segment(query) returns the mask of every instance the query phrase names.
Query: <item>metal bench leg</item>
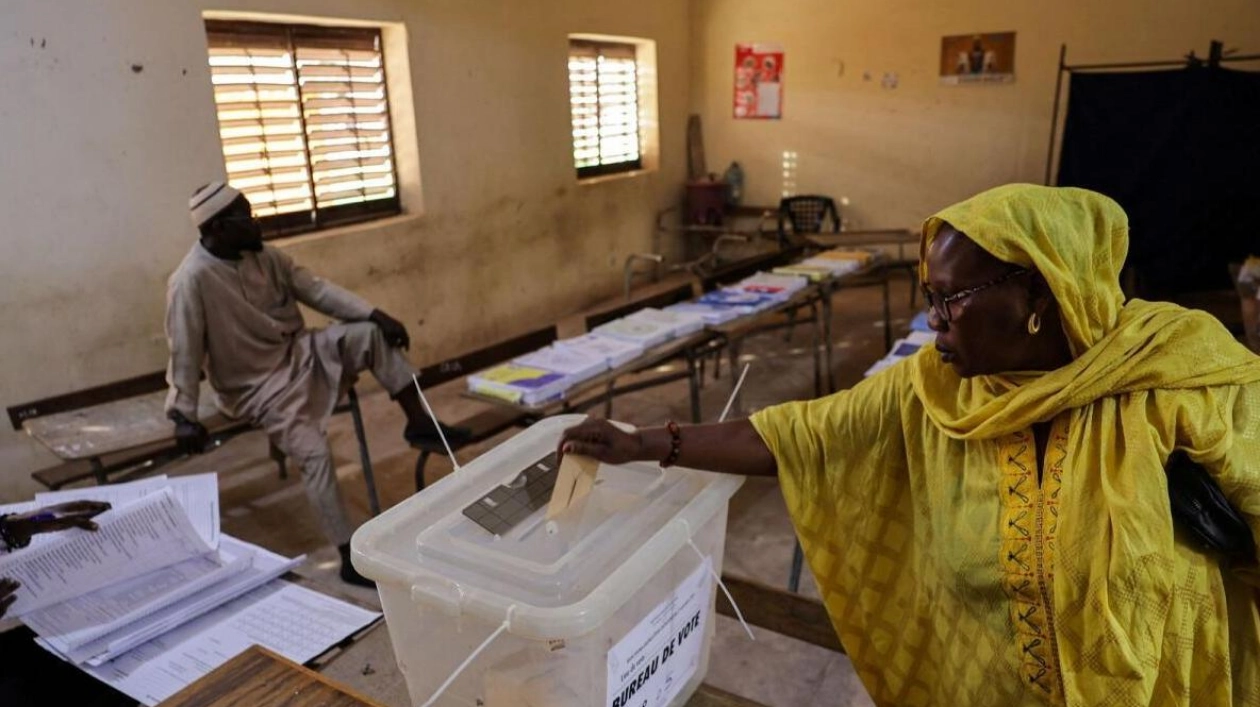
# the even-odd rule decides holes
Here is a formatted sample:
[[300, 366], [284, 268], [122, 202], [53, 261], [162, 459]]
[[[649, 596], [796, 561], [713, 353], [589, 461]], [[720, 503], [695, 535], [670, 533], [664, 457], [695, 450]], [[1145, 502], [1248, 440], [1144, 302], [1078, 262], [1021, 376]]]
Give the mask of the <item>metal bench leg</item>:
[[279, 474], [279, 478], [283, 480], [288, 478], [286, 459], [285, 453], [277, 447], [274, 443], [269, 441], [269, 456], [277, 465]]
[[365, 483], [372, 516], [379, 515], [381, 511], [372, 464], [366, 438], [358, 397], [355, 388], [351, 387], [348, 392], [348, 399], [357, 439]]
[[814, 383], [815, 397], [822, 397], [823, 391], [822, 356], [820, 336], [821, 319], [817, 305], [811, 303], [812, 341], [812, 353], [814, 373]]
[[689, 349], [686, 353], [686, 358], [688, 369], [688, 374], [689, 396], [692, 420], [693, 424], [699, 424], [701, 420], [700, 385], [700, 380], [704, 374], [698, 370], [696, 361], [697, 355]]
[[615, 381], [608, 381], [605, 391], [608, 397], [605, 402], [604, 419], [612, 419], [613, 411], [613, 394]]
[[803, 566], [803, 550], [798, 540], [794, 545], [792, 560], [791, 570], [788, 583], [788, 591], [794, 593], [798, 593]]
[[884, 338], [886, 352], [891, 351], [893, 341], [891, 327], [890, 296], [887, 270], [885, 270], [882, 280], [883, 308]]
[[414, 473], [416, 492], [419, 493], [425, 489], [424, 471], [430, 452], [426, 451], [422, 451], [419, 456], [416, 463]]
[[106, 485], [108, 482], [108, 476], [104, 466], [99, 457], [92, 457], [90, 460], [91, 469], [94, 477], [98, 485]]

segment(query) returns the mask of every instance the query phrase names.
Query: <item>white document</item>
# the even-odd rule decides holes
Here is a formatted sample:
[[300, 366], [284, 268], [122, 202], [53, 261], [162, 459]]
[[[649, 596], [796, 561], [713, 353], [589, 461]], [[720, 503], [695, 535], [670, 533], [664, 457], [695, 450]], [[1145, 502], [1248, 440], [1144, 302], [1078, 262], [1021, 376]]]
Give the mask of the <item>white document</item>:
[[34, 497], [38, 507], [70, 501], [89, 500], [109, 502], [116, 508], [132, 503], [167, 488], [185, 510], [194, 528], [213, 549], [218, 547], [220, 531], [220, 513], [217, 475], [213, 473], [168, 478], [164, 475], [123, 484], [78, 488], [72, 490], [40, 493]]
[[281, 556], [254, 545], [223, 535], [219, 553], [226, 559], [230, 557], [247, 557], [251, 564], [240, 574], [218, 583], [110, 634], [70, 652], [67, 656], [72, 662], [99, 666], [212, 610], [296, 568], [305, 560], [305, 554], [291, 559]]
[[123, 507], [110, 510], [96, 518], [100, 530], [93, 532], [81, 531], [57, 534], [57, 539], [44, 545], [0, 558], [0, 576], [16, 578], [22, 584], [16, 593], [17, 599], [8, 612], [10, 616], [19, 616], [170, 565], [207, 554], [212, 549], [192, 526], [185, 512], [168, 490]]
[[[306, 662], [379, 618], [379, 614], [277, 579], [100, 667], [80, 666], [89, 674], [147, 705], [156, 705], [253, 645], [260, 645], [299, 663]], [[41, 646], [49, 647], [43, 639], [37, 639]]]
[[181, 562], [123, 581], [26, 615], [22, 621], [60, 652], [68, 655], [71, 651], [215, 584], [241, 573], [250, 566], [250, 557], [240, 557], [226, 562], [213, 552], [208, 555]]
[[605, 707], [665, 707], [679, 694], [699, 668], [713, 595], [711, 560], [707, 558], [659, 604], [607, 652], [607, 696]]

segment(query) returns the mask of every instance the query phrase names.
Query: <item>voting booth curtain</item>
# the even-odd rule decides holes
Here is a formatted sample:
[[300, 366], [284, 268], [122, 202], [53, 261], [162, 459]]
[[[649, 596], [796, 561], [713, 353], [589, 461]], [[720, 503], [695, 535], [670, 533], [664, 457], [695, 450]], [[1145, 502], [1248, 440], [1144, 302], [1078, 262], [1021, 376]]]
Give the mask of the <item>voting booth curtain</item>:
[[1147, 298], [1170, 297], [1179, 293], [1230, 288], [1227, 264], [1260, 252], [1260, 99], [1260, 73], [1217, 68], [1105, 73], [1081, 72], [1071, 73], [1069, 103], [1064, 128], [1058, 185], [1094, 189], [1117, 199], [1132, 220], [1128, 266], [1136, 277], [1135, 295]]

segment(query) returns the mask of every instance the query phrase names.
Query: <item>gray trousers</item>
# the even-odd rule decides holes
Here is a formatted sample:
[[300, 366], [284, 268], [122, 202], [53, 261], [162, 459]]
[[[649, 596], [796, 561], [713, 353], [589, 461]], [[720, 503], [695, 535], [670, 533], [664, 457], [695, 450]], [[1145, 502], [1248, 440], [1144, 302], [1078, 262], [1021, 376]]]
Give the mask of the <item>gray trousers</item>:
[[[285, 395], [259, 417], [259, 423], [268, 433], [273, 444], [299, 465], [307, 496], [329, 541], [338, 546], [348, 543], [353, 531], [337, 481], [335, 463], [327, 439], [328, 413], [333, 405], [322, 407], [308, 404], [310, 395], [328, 395], [323, 391], [293, 391], [293, 395]], [[401, 351], [388, 345], [378, 327], [369, 321], [334, 325], [313, 333], [316, 338], [331, 337], [319, 344], [334, 343], [340, 359], [340, 383], [332, 393], [336, 395], [350, 387], [360, 372], [367, 370], [393, 396], [412, 383], [413, 369]], [[285, 400], [299, 399], [305, 394], [308, 398], [301, 404], [285, 404]]]

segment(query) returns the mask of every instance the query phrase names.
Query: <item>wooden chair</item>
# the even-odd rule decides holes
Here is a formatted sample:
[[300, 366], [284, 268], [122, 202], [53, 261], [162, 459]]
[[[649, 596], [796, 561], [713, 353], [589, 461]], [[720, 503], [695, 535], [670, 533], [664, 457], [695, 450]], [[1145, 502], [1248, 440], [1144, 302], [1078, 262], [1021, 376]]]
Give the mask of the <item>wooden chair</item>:
[[[419, 379], [427, 389], [493, 366], [550, 345], [557, 339], [557, 328], [553, 325], [425, 367], [419, 373]], [[466, 438], [450, 443], [452, 452], [485, 440], [509, 428], [528, 425], [537, 420], [536, 416], [507, 406], [494, 405], [487, 407], [469, 418], [455, 422], [453, 426], [467, 429], [469, 433]], [[431, 453], [445, 454], [446, 450], [439, 439], [415, 443], [411, 446], [421, 452], [415, 466], [414, 474], [417, 493], [425, 488], [423, 472]]]

